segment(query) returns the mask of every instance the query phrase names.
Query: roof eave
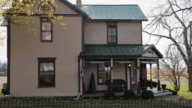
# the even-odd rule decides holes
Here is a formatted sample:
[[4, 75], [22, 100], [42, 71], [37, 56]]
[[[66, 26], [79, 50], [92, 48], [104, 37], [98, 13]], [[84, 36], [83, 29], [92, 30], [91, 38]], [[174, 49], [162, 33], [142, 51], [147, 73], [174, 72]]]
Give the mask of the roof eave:
[[90, 18], [89, 17], [87, 14], [76, 6], [72, 4], [66, 0], [59, 0], [62, 2], [66, 5], [68, 6], [78, 13], [81, 13], [84, 17], [86, 19]]
[[90, 19], [88, 20], [97, 21], [148, 21], [148, 19]]
[[159, 58], [163, 58], [163, 55], [158, 51], [156, 47], [152, 44], [152, 45], [143, 52], [142, 53], [141, 55], [145, 54], [149, 49], [154, 49], [154, 51], [158, 54]]
[[79, 57], [142, 57], [139, 55], [131, 55], [127, 56], [117, 55], [108, 55], [104, 56], [102, 55], [79, 55]]

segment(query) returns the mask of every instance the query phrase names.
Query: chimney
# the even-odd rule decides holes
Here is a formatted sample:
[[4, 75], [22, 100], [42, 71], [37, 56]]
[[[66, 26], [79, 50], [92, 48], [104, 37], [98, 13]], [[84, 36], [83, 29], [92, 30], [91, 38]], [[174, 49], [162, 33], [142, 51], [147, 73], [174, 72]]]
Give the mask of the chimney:
[[81, 8], [82, 4], [81, 0], [76, 0], [76, 4], [79, 8], [80, 6]]

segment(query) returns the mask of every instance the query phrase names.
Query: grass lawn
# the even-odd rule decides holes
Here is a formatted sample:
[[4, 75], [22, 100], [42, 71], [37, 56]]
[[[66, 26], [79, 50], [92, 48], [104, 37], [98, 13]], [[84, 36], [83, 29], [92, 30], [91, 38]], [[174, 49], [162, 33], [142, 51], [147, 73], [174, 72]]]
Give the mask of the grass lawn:
[[[180, 99], [185, 101], [190, 100], [191, 103], [192, 101], [192, 92], [189, 92], [188, 89], [188, 85], [180, 85], [180, 91], [177, 93], [181, 96], [184, 96], [180, 98]], [[174, 90], [172, 85], [167, 85], [166, 88]]]
[[1, 97], [4, 95], [1, 93], [2, 91], [3, 86], [0, 86], [0, 97]]

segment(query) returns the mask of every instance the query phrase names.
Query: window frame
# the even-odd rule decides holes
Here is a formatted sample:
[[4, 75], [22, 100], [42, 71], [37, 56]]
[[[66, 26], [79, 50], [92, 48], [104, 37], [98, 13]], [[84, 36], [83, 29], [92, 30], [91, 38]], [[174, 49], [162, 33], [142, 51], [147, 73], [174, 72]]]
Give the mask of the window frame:
[[[108, 85], [105, 83], [99, 83], [99, 71], [106, 71], [104, 70], [99, 70], [99, 64], [97, 64], [97, 85]], [[109, 72], [110, 74], [111, 75], [111, 67], [109, 66], [107, 67], [110, 67], [110, 71], [106, 72], [107, 79], [105, 80], [109, 80], [108, 77], [109, 79], [108, 74]], [[111, 80], [111, 76], [110, 77]], [[106, 67], [106, 66], [105, 65], [105, 67]]]
[[[38, 60], [38, 88], [51, 88], [55, 87], [55, 59], [57, 58], [37, 58]], [[44, 63], [47, 62], [53, 62], [54, 64], [54, 86], [50, 87], [44, 87], [40, 86], [40, 63], [42, 63], [43, 61]]]
[[[41, 33], [40, 40], [42, 42], [53, 42], [53, 30], [52, 23], [48, 17], [40, 17], [41, 24], [40, 25], [40, 29]], [[51, 22], [51, 40], [43, 40], [42, 33], [42, 32], [46, 32], [42, 30], [42, 22]], [[43, 19], [47, 19], [47, 21], [43, 21]]]
[[[118, 32], [117, 29], [118, 31], [117, 26], [117, 22], [109, 22], [105, 23], [107, 24], [107, 44], [117, 44], [118, 42], [117, 43], [118, 39], [117, 37], [119, 36], [117, 36]], [[108, 33], [108, 28], [111, 26], [115, 26], [116, 28], [116, 42], [109, 42], [108, 36], [109, 38]]]

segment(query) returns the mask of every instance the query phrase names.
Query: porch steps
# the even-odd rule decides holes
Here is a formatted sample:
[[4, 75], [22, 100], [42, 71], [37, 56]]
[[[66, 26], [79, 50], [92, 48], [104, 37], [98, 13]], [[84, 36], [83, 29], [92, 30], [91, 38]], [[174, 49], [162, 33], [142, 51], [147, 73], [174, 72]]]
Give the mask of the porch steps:
[[162, 91], [164, 90], [162, 88], [161, 91], [158, 91], [157, 88], [152, 88], [151, 90], [148, 86], [147, 90], [149, 90], [153, 92], [154, 93], [154, 97], [158, 97], [168, 95], [172, 95], [172, 92], [169, 92], [169, 90]]

